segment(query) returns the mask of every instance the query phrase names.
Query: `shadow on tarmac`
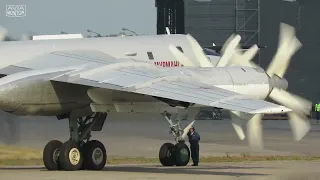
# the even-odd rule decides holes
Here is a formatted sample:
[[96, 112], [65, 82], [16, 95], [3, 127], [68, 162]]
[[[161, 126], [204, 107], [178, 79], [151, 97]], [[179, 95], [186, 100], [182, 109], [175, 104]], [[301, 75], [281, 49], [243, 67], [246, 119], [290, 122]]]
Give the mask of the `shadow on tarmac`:
[[[265, 176], [269, 174], [253, 173], [230, 172], [221, 172], [215, 170], [230, 170], [235, 169], [233, 170], [246, 169], [262, 169], [265, 167], [251, 167], [229, 166], [218, 166], [200, 165], [197, 167], [185, 166], [187, 167], [165, 167], [158, 165], [149, 166], [126, 165], [119, 165], [115, 166], [107, 166], [101, 171], [110, 172], [118, 172], [129, 173], [127, 172], [136, 173], [146, 173], [169, 174], [181, 174], [204, 175], [213, 175], [236, 176]], [[45, 168], [41, 167], [0, 167], [0, 170], [10, 170], [15, 171], [28, 170], [32, 170], [47, 171]], [[87, 170], [83, 170], [81, 171], [85, 171]], [[57, 171], [55, 172], [59, 172], [61, 171]]]
[[204, 175], [215, 175], [236, 176], [265, 176], [268, 174], [252, 173], [229, 172], [225, 172], [213, 171], [216, 170], [220, 170], [241, 169], [245, 169], [264, 168], [262, 167], [248, 167], [226, 166], [220, 166], [216, 167], [212, 166], [205, 166], [207, 165], [201, 166], [201, 165], [197, 167], [173, 167], [151, 166], [147, 167], [133, 166], [114, 166], [106, 167], [105, 171], [120, 172], [128, 172], [145, 173], [176, 174], [183, 174]]

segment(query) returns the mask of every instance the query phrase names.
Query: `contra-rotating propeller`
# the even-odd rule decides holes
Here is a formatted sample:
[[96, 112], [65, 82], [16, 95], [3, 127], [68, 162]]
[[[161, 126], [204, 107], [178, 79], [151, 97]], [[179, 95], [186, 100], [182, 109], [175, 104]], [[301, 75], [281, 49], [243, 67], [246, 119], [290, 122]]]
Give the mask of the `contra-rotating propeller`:
[[13, 41], [26, 40], [30, 40], [30, 37], [26, 36], [28, 35], [22, 34], [23, 35], [19, 38], [21, 39], [17, 39], [10, 36], [8, 36], [8, 30], [5, 28], [1, 26], [0, 27], [0, 41]]
[[220, 67], [236, 65], [236, 63], [235, 58], [237, 60], [239, 59], [239, 55], [247, 59], [252, 59], [258, 51], [259, 49], [257, 45], [252, 46], [250, 49], [246, 50], [244, 54], [240, 53], [244, 50], [241, 50], [239, 44], [241, 40], [241, 36], [239, 35], [232, 34], [227, 40], [224, 44], [221, 49], [221, 57], [216, 65], [213, 65], [209, 60], [209, 59], [198, 42], [189, 34], [186, 35], [189, 45], [191, 46], [194, 56], [195, 54], [195, 59], [197, 62], [197, 64], [195, 64], [172, 44], [170, 46], [169, 44], [169, 49], [181, 63], [183, 66], [206, 67]]
[[[278, 88], [276, 84], [270, 93], [268, 97], [277, 102], [293, 110], [288, 113], [289, 118], [289, 122], [292, 130], [294, 140], [297, 141], [301, 140], [307, 133], [310, 129], [310, 124], [307, 116], [310, 112], [312, 106], [312, 102], [289, 92], [284, 89]], [[280, 31], [279, 38], [278, 49], [270, 64], [266, 71], [270, 78], [275, 84], [279, 79], [283, 79], [284, 75], [285, 74], [290, 63], [291, 58], [293, 55], [302, 45], [295, 35], [295, 30], [293, 27], [283, 23], [280, 23]], [[247, 128], [251, 129], [248, 135], [248, 140], [250, 145], [257, 148], [262, 148], [262, 138], [261, 134], [262, 130], [260, 124], [261, 122], [261, 118], [255, 118], [250, 120], [254, 127], [259, 127], [261, 128]], [[235, 55], [239, 59], [231, 58], [229, 63], [235, 65], [249, 66], [254, 67], [259, 67], [253, 62], [250, 61], [253, 59], [247, 59], [236, 52]], [[256, 47], [252, 47], [252, 53]]]
[[[273, 88], [268, 97], [277, 102], [293, 110], [288, 114], [294, 140], [298, 141], [302, 139], [310, 129], [310, 124], [307, 115], [310, 111], [312, 104], [311, 102], [301, 97], [292, 94], [286, 91], [286, 86], [283, 88], [277, 84], [280, 80], [286, 81], [283, 77], [290, 63], [291, 58], [296, 51], [301, 47], [301, 43], [296, 37], [294, 28], [281, 22], [280, 27], [278, 49], [269, 66], [266, 72], [270, 78], [271, 83]], [[227, 41], [222, 49], [222, 56], [217, 66], [221, 67], [226, 66], [239, 66], [260, 67], [251, 61], [258, 51], [258, 46], [254, 45], [248, 50], [243, 53], [239, 50], [239, 43], [242, 38], [238, 35], [232, 35]], [[262, 138], [261, 114], [250, 115], [239, 112], [232, 112], [233, 116], [239, 117], [233, 119], [233, 125], [240, 139], [244, 139], [245, 137], [242, 127], [245, 121], [239, 119], [250, 119], [247, 123], [247, 133], [249, 145], [253, 148], [261, 149], [263, 147]], [[208, 64], [208, 58], [204, 64], [204, 54], [202, 50], [199, 49], [200, 45], [190, 40], [194, 39], [189, 35], [189, 42], [192, 47], [198, 47], [193, 49], [199, 63], [198, 65], [194, 65], [184, 54], [173, 49], [173, 47], [170, 48], [171, 52], [178, 58], [182, 58], [182, 64], [186, 64], [190, 66], [207, 67], [213, 67]]]
[[[310, 112], [312, 105], [310, 101], [289, 92], [284, 89], [282, 89], [275, 87], [269, 95], [271, 99], [289, 108], [293, 111], [288, 113], [289, 118], [289, 122], [291, 126], [292, 131], [294, 140], [298, 141], [302, 139], [307, 133], [310, 129], [310, 124], [307, 116]], [[295, 30], [293, 27], [283, 23], [280, 23], [280, 29], [278, 49], [269, 66], [266, 72], [271, 78], [275, 79], [279, 78], [282, 79], [288, 68], [292, 56], [302, 45], [295, 35]], [[255, 65], [252, 61], [249, 63]]]

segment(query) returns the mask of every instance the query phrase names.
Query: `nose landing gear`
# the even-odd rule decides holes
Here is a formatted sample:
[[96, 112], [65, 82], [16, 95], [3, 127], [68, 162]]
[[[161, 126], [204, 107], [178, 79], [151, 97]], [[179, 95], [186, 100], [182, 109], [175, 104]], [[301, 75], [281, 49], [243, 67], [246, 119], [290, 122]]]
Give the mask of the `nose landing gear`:
[[[168, 142], [163, 144], [160, 148], [159, 153], [159, 157], [160, 163], [164, 166], [185, 166], [189, 163], [190, 159], [190, 151], [189, 147], [185, 144], [185, 139], [189, 130], [195, 122], [193, 120], [187, 127], [182, 130], [180, 124], [182, 119], [186, 118], [194, 120], [198, 112], [199, 112], [197, 108], [192, 110], [194, 111], [190, 110], [187, 112], [180, 112], [176, 115], [178, 116], [173, 117], [169, 114], [166, 112], [163, 113], [164, 118], [165, 117], [169, 124], [170, 132], [174, 137], [176, 141], [176, 145]], [[173, 124], [172, 119], [175, 118], [176, 120], [176, 124]], [[185, 114], [188, 113], [187, 115]]]

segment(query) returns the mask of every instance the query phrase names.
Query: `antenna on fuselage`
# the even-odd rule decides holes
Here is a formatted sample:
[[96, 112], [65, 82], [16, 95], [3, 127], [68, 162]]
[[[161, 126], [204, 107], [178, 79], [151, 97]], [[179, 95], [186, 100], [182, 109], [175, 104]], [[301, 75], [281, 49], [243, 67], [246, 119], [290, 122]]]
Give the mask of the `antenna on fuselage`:
[[164, 28], [166, 29], [166, 32], [169, 36], [171, 34], [169, 28], [168, 27]]

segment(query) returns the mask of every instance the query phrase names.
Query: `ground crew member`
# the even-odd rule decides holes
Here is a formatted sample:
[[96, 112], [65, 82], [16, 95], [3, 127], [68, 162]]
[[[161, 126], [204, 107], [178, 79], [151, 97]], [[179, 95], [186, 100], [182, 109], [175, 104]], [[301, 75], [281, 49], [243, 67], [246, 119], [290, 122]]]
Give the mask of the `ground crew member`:
[[189, 130], [188, 134], [189, 144], [190, 142], [191, 157], [193, 161], [193, 165], [191, 166], [198, 166], [199, 160], [199, 147], [200, 135], [196, 132], [194, 127], [193, 127]]
[[315, 108], [316, 116], [317, 124], [319, 122], [320, 116], [320, 103], [316, 103], [318, 104], [315, 104]]

